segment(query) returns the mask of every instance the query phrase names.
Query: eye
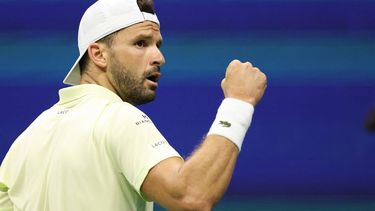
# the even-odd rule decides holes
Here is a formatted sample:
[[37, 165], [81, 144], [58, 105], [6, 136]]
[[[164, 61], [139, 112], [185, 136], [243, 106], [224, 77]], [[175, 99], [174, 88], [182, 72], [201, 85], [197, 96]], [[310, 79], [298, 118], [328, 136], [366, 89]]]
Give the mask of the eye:
[[161, 48], [163, 43], [162, 40], [160, 40], [156, 42], [156, 45], [159, 50]]
[[142, 40], [138, 41], [135, 43], [135, 46], [141, 48], [146, 47], [146, 43], [147, 45], [146, 41]]

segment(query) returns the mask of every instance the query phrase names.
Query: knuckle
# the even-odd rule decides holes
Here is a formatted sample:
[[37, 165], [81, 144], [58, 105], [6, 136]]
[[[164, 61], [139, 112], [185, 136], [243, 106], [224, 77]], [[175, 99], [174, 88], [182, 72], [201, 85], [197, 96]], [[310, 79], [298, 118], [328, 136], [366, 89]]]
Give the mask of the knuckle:
[[225, 81], [227, 80], [223, 79], [221, 82], [221, 86], [225, 86]]
[[268, 79], [266, 75], [265, 74], [261, 75], [263, 76], [263, 79], [264, 83], [267, 83]]
[[251, 68], [253, 68], [253, 64], [249, 62], [246, 62], [244, 63], [246, 67]]
[[262, 77], [266, 80], [267, 80], [267, 75], [262, 72], [261, 73]]
[[260, 68], [255, 67], [252, 69], [254, 69], [256, 73], [260, 75], [262, 77], [266, 75], [259, 69]]
[[232, 61], [231, 60], [230, 65], [237, 65], [242, 63], [238, 60], [236, 59]]

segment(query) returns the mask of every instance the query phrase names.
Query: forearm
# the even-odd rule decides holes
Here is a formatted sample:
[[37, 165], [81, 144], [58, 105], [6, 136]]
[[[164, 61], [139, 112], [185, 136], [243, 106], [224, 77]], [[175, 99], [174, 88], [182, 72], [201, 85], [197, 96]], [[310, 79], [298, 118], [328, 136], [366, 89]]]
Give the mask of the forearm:
[[235, 99], [224, 99], [219, 108], [215, 120], [208, 134], [209, 134], [202, 144], [182, 166], [178, 172], [178, 176], [183, 184], [187, 186], [185, 194], [189, 197], [195, 197], [195, 200], [203, 200], [211, 205], [215, 204], [223, 195], [230, 181], [238, 154], [247, 130], [250, 125], [254, 108], [251, 104]]
[[[150, 199], [157, 202], [169, 210], [211, 210], [215, 203], [221, 198], [229, 184], [238, 154], [238, 147], [223, 136], [213, 135], [209, 135], [197, 149], [192, 154], [185, 162], [176, 158], [172, 158], [162, 162], [153, 169], [150, 173], [144, 184], [144, 193], [151, 193], [151, 195], [147, 195]], [[158, 179], [165, 178], [161, 184], [157, 182]]]
[[209, 135], [184, 163], [182, 159], [175, 157], [169, 158], [161, 162], [151, 169], [143, 183], [141, 190], [145, 197], [160, 204], [169, 210], [210, 210], [215, 203], [222, 197], [230, 181], [238, 154], [238, 150], [237, 146], [223, 136], [213, 135]]
[[[234, 99], [225, 99], [219, 108], [214, 122], [206, 138], [203, 142], [192, 154], [185, 163], [181, 160], [172, 159], [158, 164], [149, 174], [144, 186], [149, 187], [143, 190], [147, 193], [153, 193], [154, 198], [150, 198], [173, 210], [210, 210], [213, 205], [222, 197], [230, 181], [237, 157], [242, 144], [243, 139], [250, 124], [253, 112], [253, 108], [250, 104]], [[156, 181], [166, 177], [169, 180], [164, 180], [161, 185]], [[170, 174], [165, 174], [166, 170]], [[164, 189], [164, 193], [159, 191]], [[161, 193], [155, 194], [155, 191]], [[154, 184], [159, 184], [159, 187]]]
[[178, 173], [180, 178], [180, 182], [184, 183], [183, 187], [186, 186], [185, 193], [185, 197], [193, 197], [195, 201], [198, 199], [211, 204], [215, 204], [222, 196], [227, 188], [231, 178], [238, 154], [238, 150], [235, 145], [223, 136], [213, 135], [209, 135], [199, 148], [195, 151], [181, 167]]

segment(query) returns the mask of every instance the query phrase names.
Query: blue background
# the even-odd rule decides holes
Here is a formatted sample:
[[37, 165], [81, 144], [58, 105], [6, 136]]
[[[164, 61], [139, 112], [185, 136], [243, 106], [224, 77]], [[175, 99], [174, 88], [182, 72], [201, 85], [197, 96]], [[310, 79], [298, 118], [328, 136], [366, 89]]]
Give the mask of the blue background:
[[[202, 137], [208, 130], [223, 97], [220, 86], [227, 64], [233, 59], [249, 61], [266, 73], [269, 79], [267, 91], [261, 103], [257, 106], [252, 125], [246, 137], [231, 184], [225, 197], [240, 196], [247, 198], [269, 196], [339, 196], [370, 197], [375, 194], [375, 134], [363, 129], [366, 116], [375, 103], [375, 1], [369, 0], [228, 0], [192, 0], [186, 1], [164, 0], [155, 2], [164, 40], [163, 51], [167, 60], [158, 92], [157, 100], [141, 107], [152, 119], [171, 144], [185, 157], [200, 143]], [[43, 110], [57, 102], [57, 90], [65, 86], [61, 81], [78, 55], [76, 36], [80, 18], [85, 9], [95, 1], [51, 0], [0, 0], [0, 85], [1, 107], [0, 136], [0, 161], [14, 140]]]

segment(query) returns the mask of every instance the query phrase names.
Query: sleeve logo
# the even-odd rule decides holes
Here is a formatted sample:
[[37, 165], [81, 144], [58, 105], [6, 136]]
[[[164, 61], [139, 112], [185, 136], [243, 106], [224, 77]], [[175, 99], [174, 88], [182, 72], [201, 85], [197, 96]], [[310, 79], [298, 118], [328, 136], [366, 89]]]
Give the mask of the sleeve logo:
[[164, 141], [159, 141], [152, 144], [152, 148], [156, 148], [162, 145], [167, 144], [168, 144], [168, 142], [163, 140]]
[[142, 117], [143, 119], [136, 122], [135, 123], [137, 126], [145, 123], [151, 123], [151, 121], [149, 117], [143, 114], [142, 113]]

